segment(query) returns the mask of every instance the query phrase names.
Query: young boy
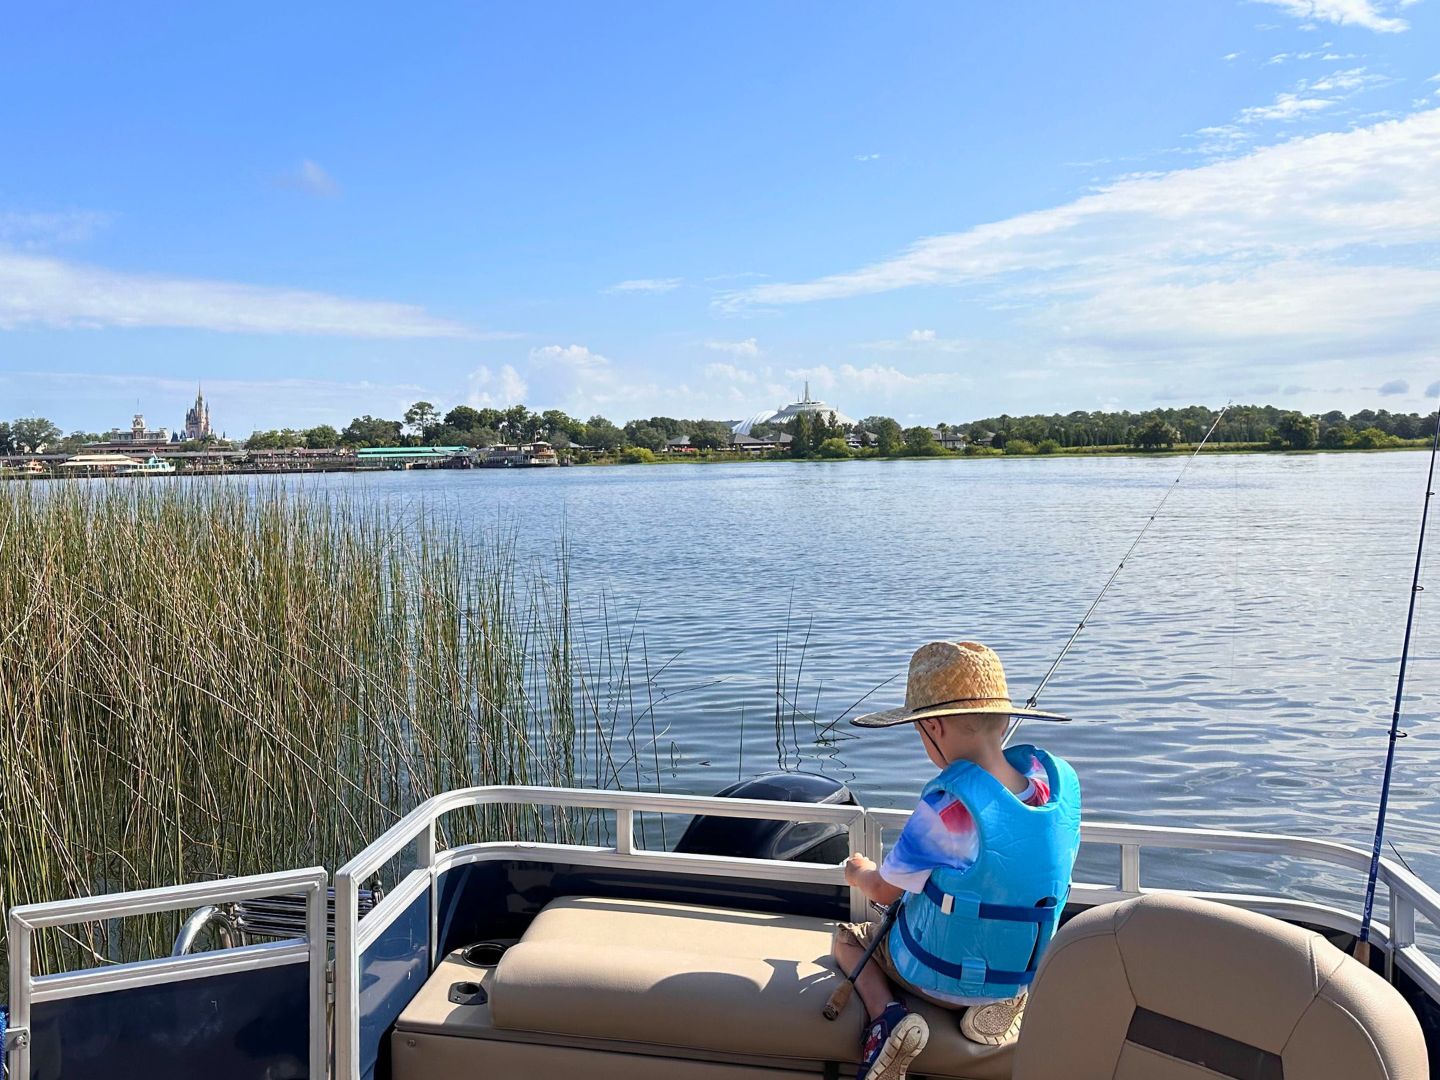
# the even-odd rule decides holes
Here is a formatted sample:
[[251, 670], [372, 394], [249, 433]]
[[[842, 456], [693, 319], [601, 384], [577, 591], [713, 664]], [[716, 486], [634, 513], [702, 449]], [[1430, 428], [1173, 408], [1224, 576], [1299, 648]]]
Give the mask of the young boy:
[[[904, 1080], [907, 1067], [929, 1039], [926, 1020], [899, 1001], [892, 984], [943, 1008], [964, 1010], [959, 1025], [964, 1036], [976, 1042], [1000, 1046], [1018, 1037], [1026, 990], [1063, 910], [1079, 840], [1080, 799], [1078, 779], [1068, 763], [1030, 745], [1002, 746], [1008, 723], [1015, 715], [1063, 721], [1064, 717], [1012, 705], [999, 656], [974, 642], [930, 642], [911, 657], [905, 707], [858, 718], [853, 723], [864, 728], [914, 724], [930, 762], [941, 772], [923, 788], [918, 806], [881, 867], [857, 852], [846, 862], [846, 880], [875, 903], [902, 904], [892, 926], [855, 983], [868, 1015], [858, 1080]], [[872, 922], [838, 927], [832, 951], [840, 967], [849, 973], [880, 926]]]

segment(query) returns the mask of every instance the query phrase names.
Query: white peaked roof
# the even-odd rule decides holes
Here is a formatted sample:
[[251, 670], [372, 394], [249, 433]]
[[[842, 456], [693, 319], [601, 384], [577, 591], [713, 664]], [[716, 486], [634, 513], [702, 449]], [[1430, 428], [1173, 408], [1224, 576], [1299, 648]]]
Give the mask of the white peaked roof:
[[749, 435], [754, 426], [764, 423], [771, 423], [783, 425], [796, 416], [805, 413], [815, 414], [826, 417], [833, 413], [836, 424], [857, 426], [858, 422], [830, 404], [811, 398], [807, 381], [802, 399], [777, 410], [764, 411], [732, 425], [732, 433]]

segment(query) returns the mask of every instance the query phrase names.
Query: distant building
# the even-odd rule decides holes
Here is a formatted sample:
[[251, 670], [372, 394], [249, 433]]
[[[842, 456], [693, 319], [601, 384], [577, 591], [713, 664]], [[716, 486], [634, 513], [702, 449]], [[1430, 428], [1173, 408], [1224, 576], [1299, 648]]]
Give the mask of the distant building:
[[184, 428], [184, 440], [189, 441], [196, 441], [210, 437], [213, 433], [211, 426], [209, 407], [198, 386], [194, 405], [186, 412]]
[[147, 429], [142, 413], [133, 415], [131, 430], [112, 429], [100, 446], [131, 447], [136, 448], [162, 446], [172, 441], [169, 428]]
[[835, 422], [843, 426], [855, 427], [858, 422], [831, 405], [811, 398], [807, 380], [805, 384], [803, 398], [777, 410], [762, 412], [747, 419], [736, 422], [732, 427], [732, 433], [739, 435], [750, 435], [753, 428], [761, 424], [769, 424], [783, 426], [795, 417], [804, 413], [827, 419], [833, 414]]
[[541, 440], [526, 444], [507, 444], [490, 446], [474, 451], [481, 467], [535, 467], [554, 466], [559, 464], [559, 459], [551, 443]]

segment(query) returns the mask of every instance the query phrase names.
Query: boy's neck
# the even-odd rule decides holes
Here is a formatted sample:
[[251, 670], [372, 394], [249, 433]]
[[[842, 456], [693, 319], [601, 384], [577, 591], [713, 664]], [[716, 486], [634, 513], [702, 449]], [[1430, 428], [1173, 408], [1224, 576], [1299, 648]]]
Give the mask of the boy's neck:
[[952, 765], [960, 761], [968, 761], [987, 771], [1015, 794], [1020, 794], [1028, 787], [1029, 779], [1013, 766], [1004, 755], [1004, 749], [1000, 741], [973, 742], [952, 755], [946, 754], [947, 765]]

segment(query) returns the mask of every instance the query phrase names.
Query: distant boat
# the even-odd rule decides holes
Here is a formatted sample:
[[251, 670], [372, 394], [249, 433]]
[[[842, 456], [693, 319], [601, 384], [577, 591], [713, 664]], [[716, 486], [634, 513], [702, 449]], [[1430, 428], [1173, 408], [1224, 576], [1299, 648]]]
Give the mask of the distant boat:
[[146, 476], [169, 475], [176, 473], [176, 467], [171, 463], [152, 455], [145, 462], [119, 468], [117, 475], [124, 476]]

